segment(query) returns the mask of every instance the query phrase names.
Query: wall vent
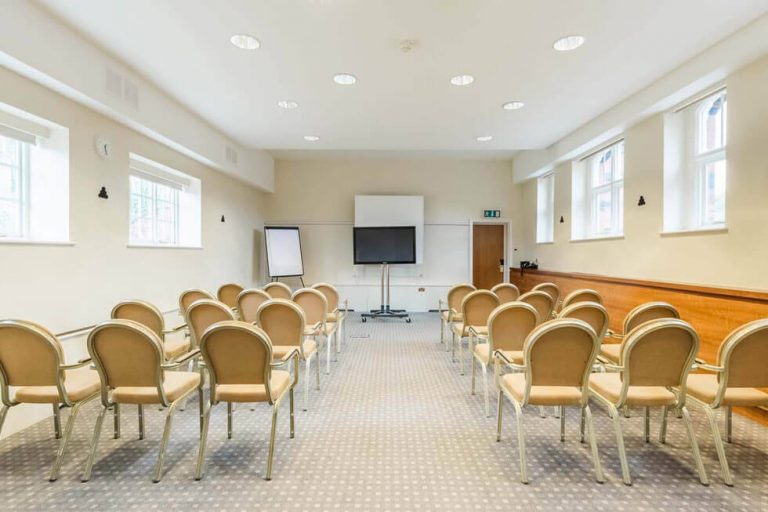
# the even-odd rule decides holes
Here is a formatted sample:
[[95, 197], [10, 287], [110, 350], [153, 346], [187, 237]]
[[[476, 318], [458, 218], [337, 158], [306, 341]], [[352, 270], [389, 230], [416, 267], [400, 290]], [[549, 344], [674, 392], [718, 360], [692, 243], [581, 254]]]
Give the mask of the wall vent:
[[105, 78], [105, 87], [108, 92], [113, 95], [117, 97], [122, 98], [123, 94], [122, 85], [122, 77], [112, 69], [107, 68]]
[[131, 107], [135, 108], [139, 108], [139, 90], [137, 84], [129, 79], [124, 77], [116, 71], [110, 68], [106, 68], [105, 81], [105, 90], [111, 95], [121, 100]]
[[126, 78], [123, 82], [123, 99], [130, 105], [135, 108], [139, 108], [139, 94], [138, 87], [135, 82], [133, 82]]
[[226, 147], [225, 145], [225, 157], [227, 161], [235, 165], [237, 165], [238, 159], [238, 155], [237, 151], [233, 148], [227, 145]]

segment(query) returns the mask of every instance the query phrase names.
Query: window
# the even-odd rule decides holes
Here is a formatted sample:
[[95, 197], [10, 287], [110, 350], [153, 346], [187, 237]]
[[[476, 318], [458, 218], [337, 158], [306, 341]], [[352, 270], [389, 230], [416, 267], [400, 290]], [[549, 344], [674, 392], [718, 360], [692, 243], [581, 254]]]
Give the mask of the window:
[[624, 144], [623, 140], [604, 148], [574, 163], [572, 212], [573, 216], [572, 239], [585, 239], [618, 236], [623, 235], [624, 185]]
[[537, 243], [548, 243], [553, 242], [554, 238], [554, 174], [550, 174], [537, 179]]
[[726, 189], [727, 95], [724, 89], [707, 96], [669, 114], [665, 117], [664, 160], [664, 231], [678, 231], [724, 227], [726, 219]]
[[20, 239], [26, 238], [28, 232], [29, 200], [28, 196], [29, 188], [29, 145], [21, 141], [0, 135], [0, 237]]

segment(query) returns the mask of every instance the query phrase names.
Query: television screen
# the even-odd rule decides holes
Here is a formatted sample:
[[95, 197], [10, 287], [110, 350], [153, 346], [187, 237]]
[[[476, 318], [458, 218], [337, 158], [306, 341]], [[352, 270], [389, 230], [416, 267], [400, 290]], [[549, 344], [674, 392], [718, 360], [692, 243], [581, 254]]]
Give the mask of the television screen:
[[415, 226], [398, 226], [396, 227], [355, 227], [353, 235], [354, 257], [354, 264], [379, 264], [383, 263], [396, 264], [416, 264]]

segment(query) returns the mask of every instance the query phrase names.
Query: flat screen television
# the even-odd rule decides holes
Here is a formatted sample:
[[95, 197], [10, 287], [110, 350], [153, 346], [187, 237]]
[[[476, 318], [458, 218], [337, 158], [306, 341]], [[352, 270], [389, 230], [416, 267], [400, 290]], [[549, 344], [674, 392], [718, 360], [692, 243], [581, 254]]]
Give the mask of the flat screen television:
[[354, 264], [416, 264], [416, 255], [415, 226], [396, 226], [392, 227], [354, 227], [353, 237], [354, 259]]

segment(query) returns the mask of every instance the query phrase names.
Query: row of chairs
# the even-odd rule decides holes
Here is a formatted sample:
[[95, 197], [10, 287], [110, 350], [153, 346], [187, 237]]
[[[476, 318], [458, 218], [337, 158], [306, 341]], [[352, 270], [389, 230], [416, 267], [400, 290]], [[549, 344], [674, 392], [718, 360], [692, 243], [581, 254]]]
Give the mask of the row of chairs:
[[[736, 329], [722, 342], [715, 365], [696, 359], [699, 349], [699, 337], [691, 325], [681, 320], [678, 310], [669, 303], [652, 302], [636, 306], [624, 319], [622, 334], [609, 330], [609, 315], [598, 292], [586, 289], [573, 291], [560, 303], [557, 285], [545, 283], [528, 293], [506, 301], [494, 290], [475, 290], [471, 285], [463, 284], [450, 289], [447, 302], [449, 309], [442, 311], [441, 324], [449, 324], [460, 347], [463, 338], [469, 338], [468, 347], [473, 357], [471, 392], [475, 393], [475, 362], [483, 368], [486, 416], [490, 413], [487, 368], [493, 363], [498, 396], [497, 440], [501, 434], [503, 396], [511, 401], [516, 409], [522, 481], [528, 482], [522, 411], [524, 405], [554, 406], [561, 423], [561, 441], [565, 433], [565, 406], [578, 406], [581, 410], [581, 442], [585, 440], [585, 430], [590, 441], [597, 480], [603, 481], [588, 399], [593, 398], [607, 409], [615, 430], [624, 484], [631, 485], [631, 479], [618, 412], [634, 406], [645, 409], [645, 441], [650, 442], [650, 407], [662, 408], [659, 442], [666, 443], [668, 410], [672, 409], [684, 420], [700, 481], [707, 486], [708, 480], [686, 405], [688, 400], [700, 406], [707, 414], [725, 483], [730, 486], [733, 482], [717, 422], [717, 412], [723, 407], [726, 412], [726, 441], [732, 440], [732, 406], [768, 405], [768, 393], [758, 389], [768, 386], [768, 319], [756, 320]], [[512, 285], [506, 284], [493, 289], [504, 289], [510, 298]]]
[[[144, 438], [144, 405], [156, 405], [167, 409], [164, 430], [153, 478], [156, 482], [160, 480], [174, 412], [185, 405], [188, 398], [197, 391], [199, 403], [200, 441], [195, 475], [198, 480], [203, 476], [210, 410], [220, 402], [227, 402], [228, 438], [233, 436], [233, 403], [268, 403], [272, 408], [272, 423], [266, 475], [271, 480], [278, 408], [287, 395], [290, 403], [290, 437], [294, 438], [294, 390], [299, 380], [299, 361], [306, 361], [304, 407], [306, 411], [309, 388], [310, 361], [318, 352], [318, 340], [322, 340], [330, 348], [335, 334], [337, 354], [341, 348], [339, 333], [345, 317], [335, 288], [325, 282], [293, 292], [283, 283], [271, 283], [262, 290], [246, 289], [231, 284], [220, 287], [216, 298], [203, 290], [187, 290], [180, 295], [179, 306], [186, 323], [166, 330], [163, 314], [150, 303], [135, 300], [122, 302], [112, 309], [111, 320], [98, 324], [87, 334], [88, 357], [74, 364], [65, 364], [62, 346], [56, 336], [43, 327], [32, 322], [17, 320], [0, 320], [0, 430], [10, 408], [22, 403], [52, 404], [55, 436], [61, 440], [48, 479], [56, 480], [80, 407], [98, 397], [102, 400], [82, 480], [90, 480], [105, 416], [111, 410], [114, 417], [114, 438], [121, 437], [121, 407], [137, 405], [139, 440]], [[65, 428], [61, 430], [60, 411], [63, 406], [73, 408]], [[209, 399], [204, 401], [205, 376], [211, 383]], [[320, 384], [320, 369], [318, 361], [316, 374], [317, 390]]]

